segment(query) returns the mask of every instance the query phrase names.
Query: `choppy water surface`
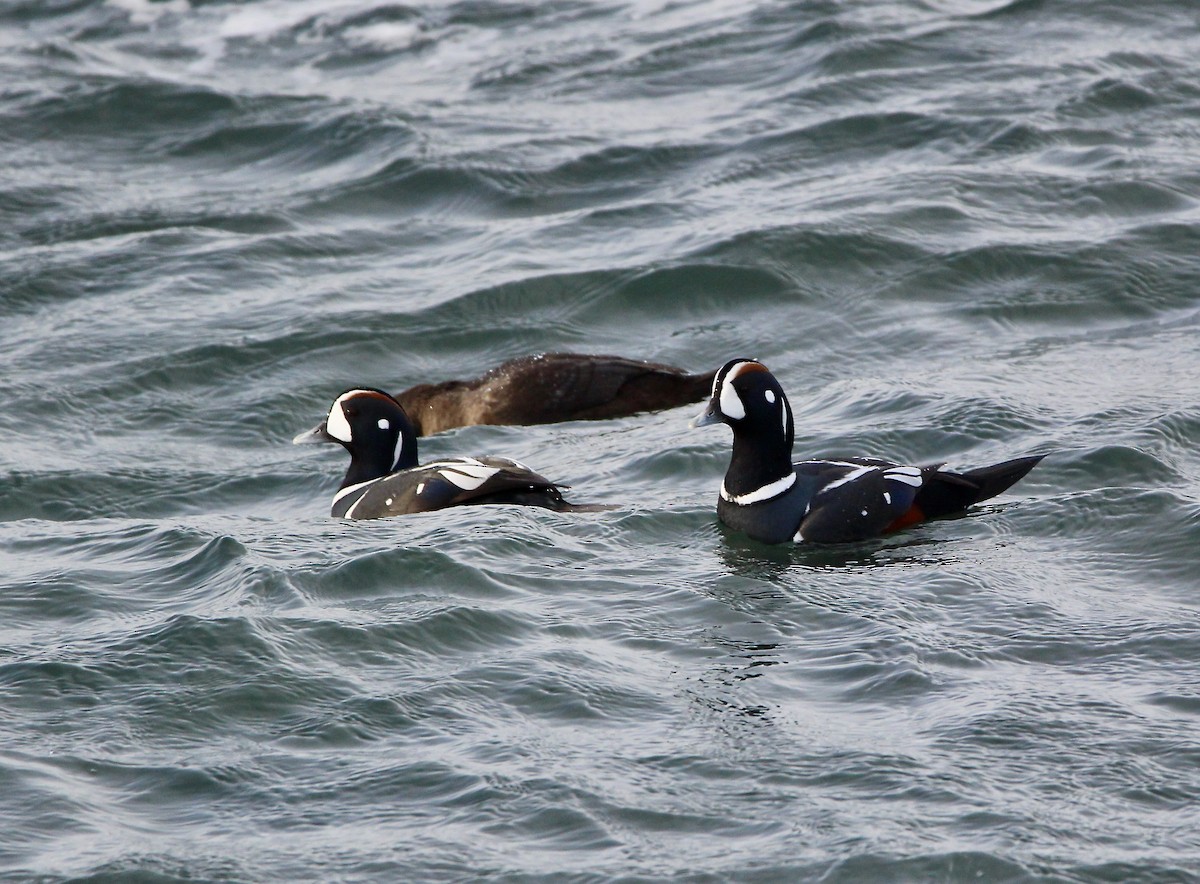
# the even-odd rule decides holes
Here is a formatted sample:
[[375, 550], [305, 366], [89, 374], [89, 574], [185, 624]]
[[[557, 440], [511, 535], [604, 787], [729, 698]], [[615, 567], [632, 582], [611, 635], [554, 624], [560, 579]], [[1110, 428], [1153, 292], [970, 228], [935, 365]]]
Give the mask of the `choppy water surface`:
[[[176, 880], [1189, 881], [1200, 875], [1200, 24], [1188, 4], [1093, 2], [544, 2], [391, 4], [364, 0], [9, 2], [0, 8], [0, 866], [8, 879]], [[393, 388], [481, 372], [505, 358], [550, 349], [614, 352], [707, 370], [734, 356], [762, 357], [791, 393], [800, 455], [872, 454], [969, 467], [1023, 453], [1053, 452], [1022, 484], [971, 514], [850, 548], [767, 549], [719, 529], [713, 504], [729, 450], [726, 430], [686, 431], [687, 409], [598, 423], [463, 429], [422, 441], [422, 453], [513, 455], [614, 511], [571, 516], [503, 507], [349, 525], [325, 517], [344, 458], [288, 445], [350, 383]]]

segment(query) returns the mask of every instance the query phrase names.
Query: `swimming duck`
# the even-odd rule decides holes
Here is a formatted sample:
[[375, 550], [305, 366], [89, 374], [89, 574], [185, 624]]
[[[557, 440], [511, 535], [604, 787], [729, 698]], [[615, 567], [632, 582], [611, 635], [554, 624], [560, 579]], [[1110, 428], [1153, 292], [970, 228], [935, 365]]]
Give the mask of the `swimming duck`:
[[478, 378], [417, 385], [396, 395], [417, 435], [429, 435], [459, 426], [482, 424], [525, 425], [575, 420], [615, 418], [640, 412], [670, 408], [702, 400], [711, 386], [714, 373], [689, 374], [677, 367], [616, 356], [568, 353], [547, 353], [510, 359]]
[[874, 538], [933, 518], [956, 513], [1002, 492], [1026, 475], [1045, 455], [1023, 457], [959, 473], [940, 469], [940, 465], [912, 466], [874, 458], [852, 458], [791, 462], [794, 428], [791, 408], [779, 382], [760, 361], [734, 358], [716, 372], [707, 408], [691, 422], [693, 427], [723, 422], [733, 429], [733, 451], [717, 504], [718, 519], [728, 526], [764, 543], [802, 542], [835, 543]]
[[561, 511], [590, 508], [570, 504], [561, 497], [563, 488], [518, 462], [501, 457], [451, 458], [418, 465], [417, 433], [399, 402], [387, 393], [374, 388], [352, 388], [336, 397], [325, 419], [315, 427], [294, 437], [293, 444], [338, 443], [351, 454], [350, 466], [332, 503], [331, 516], [353, 519], [371, 519], [436, 510], [459, 505], [492, 504], [519, 504]]

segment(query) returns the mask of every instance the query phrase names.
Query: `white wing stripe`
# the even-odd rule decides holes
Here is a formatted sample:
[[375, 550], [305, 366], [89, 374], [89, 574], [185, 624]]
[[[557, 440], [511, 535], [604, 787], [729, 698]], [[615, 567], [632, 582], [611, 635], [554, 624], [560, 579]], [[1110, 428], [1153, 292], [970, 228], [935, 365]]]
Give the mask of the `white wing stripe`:
[[367, 495], [367, 491], [364, 491], [361, 497], [350, 506], [345, 515], [344, 518], [349, 519], [353, 519], [355, 516], [355, 512], [357, 508], [363, 501]]
[[866, 474], [877, 470], [877, 467], [867, 466], [856, 466], [856, 468], [844, 476], [824, 486], [818, 493], [823, 494], [848, 483], [858, 479]]
[[437, 471], [445, 479], [464, 490], [470, 491], [478, 488], [499, 471], [497, 468], [486, 468], [482, 469], [474, 468], [444, 468]]
[[913, 467], [898, 467], [888, 469], [884, 471], [885, 478], [915, 487], [919, 487], [923, 484], [923, 480], [920, 469]]

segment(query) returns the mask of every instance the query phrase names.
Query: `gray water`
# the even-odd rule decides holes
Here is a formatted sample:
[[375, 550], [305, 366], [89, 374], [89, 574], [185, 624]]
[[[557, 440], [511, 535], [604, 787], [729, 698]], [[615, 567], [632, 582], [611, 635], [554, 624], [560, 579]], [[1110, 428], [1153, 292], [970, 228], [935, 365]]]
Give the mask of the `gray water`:
[[[547, 2], [390, 4], [365, 0], [3, 2], [0, 10], [0, 872], [8, 881], [1200, 881], [1200, 170], [1200, 17], [1192, 4], [1157, 2]], [[327, 518], [345, 455], [289, 445], [350, 384], [389, 388], [478, 374], [510, 357], [548, 350], [618, 353], [706, 371], [734, 357], [761, 357], [783, 382], [797, 417], [797, 457], [862, 454], [967, 468], [1028, 453], [1050, 454], [1019, 486], [967, 514], [850, 547], [763, 547], [719, 527], [714, 506], [730, 443], [726, 429], [686, 430], [697, 406], [603, 422], [462, 429], [421, 441], [421, 454], [514, 456], [612, 511], [570, 515], [499, 506], [356, 524]]]

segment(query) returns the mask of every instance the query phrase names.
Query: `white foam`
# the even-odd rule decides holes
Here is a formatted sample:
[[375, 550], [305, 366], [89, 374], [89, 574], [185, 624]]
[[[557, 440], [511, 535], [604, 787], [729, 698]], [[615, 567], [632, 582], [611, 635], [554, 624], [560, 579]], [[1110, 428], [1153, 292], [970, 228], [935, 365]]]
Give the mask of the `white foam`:
[[188, 12], [190, 8], [189, 0], [166, 0], [166, 2], [150, 2], [150, 0], [107, 0], [107, 5], [113, 7], [124, 10], [130, 14], [130, 23], [137, 25], [148, 24], [156, 21], [166, 13], [175, 13], [180, 14]]
[[217, 33], [223, 39], [252, 39], [264, 41], [281, 32], [290, 30], [318, 13], [327, 12], [332, 4], [316, 4], [304, 2], [285, 2], [281, 3], [261, 3], [237, 6], [218, 26]]
[[344, 33], [347, 39], [359, 44], [383, 50], [397, 50], [409, 48], [421, 37], [422, 30], [416, 23], [402, 22], [382, 22], [350, 29]]

